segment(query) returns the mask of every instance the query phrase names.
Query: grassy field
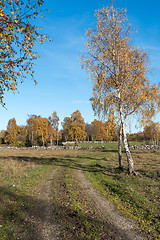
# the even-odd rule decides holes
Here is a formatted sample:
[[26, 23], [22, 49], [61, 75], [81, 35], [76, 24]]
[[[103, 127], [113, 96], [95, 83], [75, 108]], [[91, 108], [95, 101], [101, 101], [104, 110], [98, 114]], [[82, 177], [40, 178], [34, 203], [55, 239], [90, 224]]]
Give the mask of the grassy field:
[[[80, 147], [83, 147], [92, 146], [93, 148], [100, 147], [104, 146], [105, 148], [110, 149], [116, 149], [117, 147], [117, 142], [99, 142], [95, 143], [90, 142], [86, 143], [78, 143], [79, 148]], [[145, 142], [129, 142], [129, 145], [136, 145], [138, 146], [145, 145]]]
[[[0, 239], [5, 240], [14, 239], [18, 239], [18, 235], [22, 224], [27, 224], [26, 213], [33, 199], [36, 194], [36, 190], [41, 184], [46, 175], [56, 166], [62, 166], [65, 170], [63, 174], [64, 181], [67, 188], [64, 201], [69, 200], [69, 204], [72, 209], [77, 211], [82, 221], [82, 226], [84, 230], [82, 239], [87, 239], [84, 235], [91, 231], [88, 229], [94, 229], [94, 235], [89, 239], [101, 239], [96, 237], [96, 224], [85, 219], [85, 215], [82, 210], [82, 204], [86, 205], [86, 200], [82, 198], [78, 204], [75, 196], [79, 194], [77, 189], [74, 188], [74, 179], [72, 175], [72, 169], [78, 167], [81, 162], [85, 163], [85, 174], [100, 192], [114, 203], [121, 212], [125, 215], [136, 220], [144, 231], [147, 232], [151, 239], [159, 239], [160, 233], [159, 220], [160, 222], [160, 208], [159, 204], [160, 196], [160, 178], [157, 177], [157, 171], [160, 171], [160, 151], [135, 150], [132, 152], [135, 165], [135, 170], [139, 172], [143, 176], [128, 176], [125, 170], [123, 173], [118, 170], [117, 157], [117, 144], [108, 143], [103, 150], [64, 150], [59, 151], [45, 150], [1, 150], [0, 153]], [[124, 162], [126, 163], [124, 152], [123, 154]], [[53, 194], [55, 194], [53, 188]]]

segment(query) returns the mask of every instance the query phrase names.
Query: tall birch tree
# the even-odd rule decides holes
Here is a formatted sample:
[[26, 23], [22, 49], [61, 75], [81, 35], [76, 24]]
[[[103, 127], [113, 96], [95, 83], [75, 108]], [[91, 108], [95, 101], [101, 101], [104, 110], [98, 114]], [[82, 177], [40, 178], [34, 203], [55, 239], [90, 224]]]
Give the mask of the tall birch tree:
[[124, 145], [127, 158], [129, 175], [135, 173], [133, 160], [128, 145], [125, 124], [126, 118], [132, 114], [136, 114], [141, 118], [151, 117], [159, 110], [160, 102], [160, 93], [159, 89], [156, 85], [152, 86], [147, 76], [149, 69], [149, 61], [148, 52], [138, 48], [134, 48], [131, 42], [131, 37], [132, 33], [130, 24], [128, 22], [125, 9], [116, 9], [112, 6], [101, 9], [96, 12], [97, 21], [97, 25], [95, 29], [89, 29], [86, 33], [86, 45], [87, 49], [86, 52], [82, 58], [82, 67], [87, 70], [93, 83], [93, 96], [91, 99], [94, 112], [99, 115], [108, 115], [113, 114], [119, 117], [121, 126], [122, 128], [120, 132], [123, 132]]

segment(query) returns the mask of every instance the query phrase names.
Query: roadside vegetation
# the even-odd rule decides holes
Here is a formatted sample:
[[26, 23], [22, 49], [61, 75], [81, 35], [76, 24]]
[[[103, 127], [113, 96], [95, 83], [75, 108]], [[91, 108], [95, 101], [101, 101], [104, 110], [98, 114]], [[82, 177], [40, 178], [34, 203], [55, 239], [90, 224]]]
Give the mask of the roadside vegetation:
[[[127, 170], [127, 163], [124, 172], [119, 171], [117, 160], [117, 145], [114, 143], [109, 143], [105, 145], [105, 149], [73, 150], [59, 150], [55, 151], [51, 150], [1, 150], [0, 155], [0, 217], [0, 239], [5, 240], [22, 238], [32, 228], [29, 213], [30, 207], [40, 200], [36, 192], [41, 188], [41, 184], [49, 173], [58, 166], [58, 170], [55, 173], [52, 190], [57, 221], [61, 227], [59, 239], [68, 239], [72, 237], [76, 239], [112, 239], [112, 231], [99, 216], [96, 210], [90, 202], [86, 194], [84, 194], [76, 178], [76, 170], [82, 170], [98, 191], [115, 204], [118, 210], [124, 215], [137, 221], [143, 231], [147, 234], [150, 239], [159, 239], [160, 231], [159, 227], [160, 213], [160, 209], [159, 205], [160, 195], [159, 191], [160, 179], [157, 175], [157, 171], [160, 171], [160, 166], [159, 161], [160, 155], [160, 151], [136, 150], [132, 151], [135, 161], [135, 170], [141, 174], [140, 176], [130, 176], [126, 174]], [[125, 155], [123, 151], [122, 155], [125, 163]]]

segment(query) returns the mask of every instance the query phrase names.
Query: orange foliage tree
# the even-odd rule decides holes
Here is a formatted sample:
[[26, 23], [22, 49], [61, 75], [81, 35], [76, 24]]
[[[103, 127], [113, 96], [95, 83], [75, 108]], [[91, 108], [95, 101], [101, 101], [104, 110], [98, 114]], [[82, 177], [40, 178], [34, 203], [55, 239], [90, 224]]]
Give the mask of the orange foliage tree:
[[157, 144], [157, 145], [159, 144], [160, 134], [160, 123], [158, 122], [156, 123], [150, 120], [144, 128], [144, 133], [143, 131], [144, 137], [144, 139], [147, 141], [152, 141], [153, 144]]
[[94, 139], [99, 141], [106, 140], [107, 136], [107, 133], [105, 127], [105, 123], [103, 123], [103, 122], [96, 119], [94, 119], [94, 121], [90, 124], [92, 125], [95, 130], [96, 128]]
[[85, 124], [84, 120], [79, 110], [77, 110], [71, 114], [71, 123], [69, 131], [69, 134], [72, 141], [81, 141], [86, 139]]
[[71, 119], [70, 117], [66, 117], [62, 123], [63, 128], [62, 135], [65, 140], [77, 141], [81, 141], [86, 139], [86, 135], [87, 135], [85, 131], [85, 123], [83, 118], [79, 110], [77, 110], [71, 114]]
[[40, 116], [35, 115], [31, 115], [27, 121], [28, 127], [29, 142], [31, 146], [36, 144], [43, 145], [43, 146], [49, 142], [50, 141], [50, 137], [53, 133], [54, 130], [53, 129], [47, 118], [44, 118]]
[[9, 144], [14, 144], [12, 145], [16, 144], [17, 140], [18, 142], [18, 137], [19, 129], [20, 131], [18, 124], [17, 126], [15, 118], [13, 118], [8, 121], [7, 129], [7, 133], [5, 138], [5, 142]]

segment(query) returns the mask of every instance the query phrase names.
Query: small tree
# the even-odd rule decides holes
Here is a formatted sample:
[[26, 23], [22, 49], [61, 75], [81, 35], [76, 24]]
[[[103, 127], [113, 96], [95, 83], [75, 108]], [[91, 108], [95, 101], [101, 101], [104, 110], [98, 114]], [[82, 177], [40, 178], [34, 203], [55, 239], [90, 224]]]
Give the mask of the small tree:
[[158, 122], [156, 123], [152, 121], [149, 121], [145, 127], [144, 128], [144, 137], [146, 141], [152, 141], [152, 143], [158, 145], [160, 137], [160, 123]]
[[105, 127], [105, 123], [102, 122], [102, 121], [95, 119], [94, 120], [92, 123], [93, 128], [96, 129], [95, 134], [95, 140], [102, 141], [102, 140], [106, 140], [107, 136], [107, 132]]
[[85, 123], [83, 118], [79, 110], [77, 110], [71, 114], [71, 117], [66, 117], [62, 123], [63, 128], [62, 133], [64, 139], [66, 140], [77, 141], [81, 141], [86, 139], [87, 132], [86, 134], [85, 129]]
[[71, 140], [70, 137], [69, 132], [71, 125], [71, 118], [69, 117], [65, 117], [62, 123], [63, 130], [62, 131], [62, 138], [64, 141], [68, 141]]
[[27, 119], [28, 132], [28, 136], [29, 146], [32, 146], [37, 144], [38, 132], [38, 118], [41, 116], [34, 115], [30, 115], [28, 121]]
[[87, 135], [85, 131], [85, 123], [83, 118], [79, 110], [77, 110], [71, 114], [71, 123], [69, 131], [69, 134], [72, 141], [81, 141], [86, 139], [86, 135]]
[[53, 112], [53, 113], [48, 119], [51, 124], [53, 128], [56, 133], [56, 140], [58, 146], [58, 131], [59, 121], [59, 117], [58, 117], [56, 112]]
[[93, 81], [93, 97], [91, 98], [93, 110], [99, 115], [111, 115], [113, 114], [119, 117], [122, 129], [119, 133], [123, 133], [124, 145], [128, 163], [128, 172], [133, 175], [134, 172], [134, 166], [132, 157], [128, 146], [125, 126], [126, 118], [132, 114], [136, 114], [141, 118], [143, 115], [143, 119], [153, 116], [159, 108], [160, 104], [160, 93], [159, 89], [156, 85], [152, 86], [146, 76], [148, 69], [148, 53], [145, 51], [138, 48], [134, 48], [131, 43], [131, 28], [127, 21], [126, 10], [124, 9], [120, 10], [114, 8], [113, 5], [110, 6], [97, 11], [96, 15], [97, 19], [97, 29], [89, 29], [86, 34], [87, 38], [86, 44], [87, 48], [87, 52], [82, 59], [82, 66], [89, 72], [89, 76]]
[[20, 129], [18, 125], [17, 126], [15, 118], [13, 118], [9, 120], [7, 127], [7, 133], [5, 138], [5, 142], [10, 144], [14, 144], [12, 145], [16, 144], [16, 143], [18, 139], [18, 134]]

